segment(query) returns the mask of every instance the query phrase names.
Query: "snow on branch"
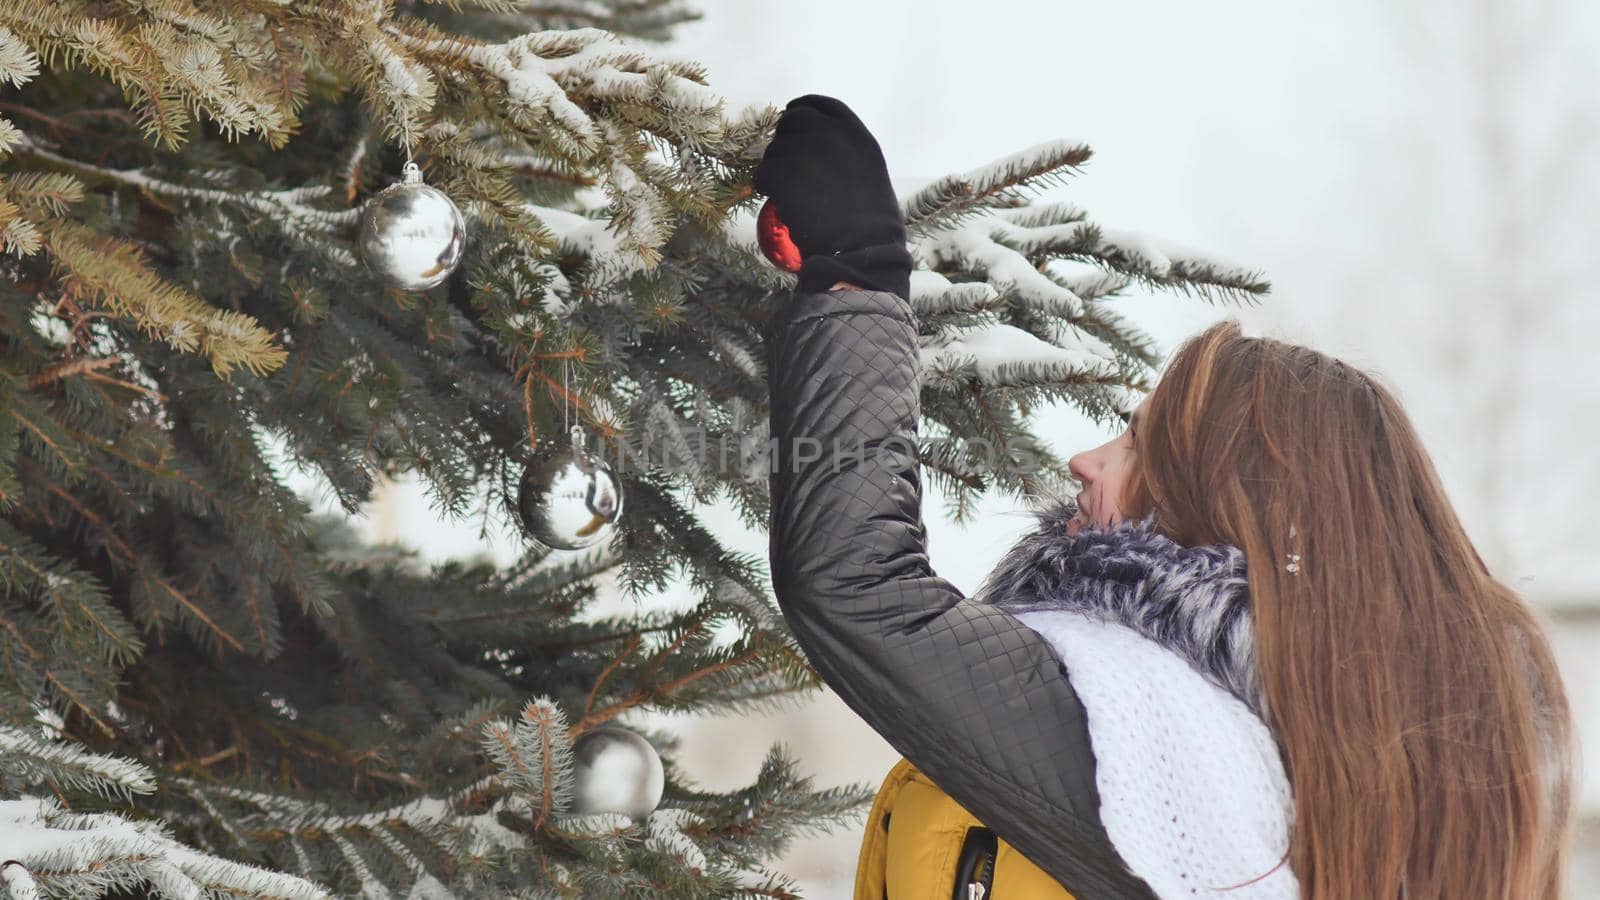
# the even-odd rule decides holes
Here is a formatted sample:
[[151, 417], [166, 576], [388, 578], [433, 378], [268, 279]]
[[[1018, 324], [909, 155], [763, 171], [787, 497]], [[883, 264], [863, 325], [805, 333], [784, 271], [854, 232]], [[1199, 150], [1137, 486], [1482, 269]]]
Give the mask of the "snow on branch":
[[64, 811], [54, 799], [28, 797], [0, 801], [0, 847], [9, 863], [0, 875], [12, 897], [27, 897], [40, 881], [48, 883], [50, 896], [98, 896], [114, 891], [193, 900], [219, 892], [259, 898], [290, 900], [322, 900], [331, 896], [324, 888], [301, 878], [223, 859], [196, 851], [169, 838], [160, 822], [126, 820], [112, 814], [83, 814]]
[[1021, 227], [998, 218], [986, 219], [988, 224], [987, 233], [989, 238], [1014, 250], [1031, 260], [1077, 255], [1093, 248], [1098, 237], [1095, 227], [1083, 222], [1072, 222]]
[[474, 43], [464, 39], [429, 39], [391, 24], [383, 30], [417, 53], [436, 56], [441, 63], [460, 58], [501, 79], [510, 112], [523, 114], [532, 127], [552, 127], [551, 136], [561, 151], [573, 157], [585, 157], [599, 151], [605, 136], [600, 125], [580, 103], [585, 100], [658, 107], [668, 112], [666, 123], [678, 139], [696, 147], [720, 137], [722, 98], [705, 85], [705, 72], [698, 63], [657, 53], [629, 44], [609, 32], [595, 28], [527, 33], [498, 44]]
[[661, 258], [659, 248], [671, 234], [674, 225], [672, 210], [661, 190], [640, 174], [641, 163], [629, 158], [627, 151], [630, 143], [628, 134], [611, 122], [602, 122], [601, 127], [606, 139], [605, 147], [598, 161], [604, 174], [602, 185], [614, 211], [611, 218], [613, 232], [626, 241], [626, 252], [646, 267], [653, 267]]
[[5, 888], [11, 900], [38, 900], [38, 887], [30, 873], [21, 863], [14, 860], [7, 860], [0, 864], [0, 885]]
[[993, 286], [985, 282], [966, 282], [954, 284], [941, 274], [924, 269], [918, 269], [911, 272], [910, 287], [910, 300], [916, 313], [922, 317], [959, 313], [980, 313], [999, 304], [999, 295]]
[[1133, 276], [1123, 273], [1109, 270], [1104, 267], [1064, 260], [1052, 260], [1042, 269], [1047, 276], [1085, 301], [1098, 300], [1112, 296], [1124, 290], [1135, 281]]
[[1269, 283], [1260, 271], [1174, 242], [1129, 231], [1099, 228], [1098, 239], [1088, 251], [1089, 255], [1119, 271], [1128, 273], [1152, 283], [1183, 288], [1215, 287], [1234, 297], [1246, 297], [1268, 291]]
[[[913, 256], [921, 263], [939, 271], [958, 271], [987, 280], [1009, 303], [1025, 305], [1046, 315], [1075, 320], [1085, 315], [1084, 302], [1118, 293], [1133, 281], [1205, 295], [1217, 293], [1232, 299], [1248, 299], [1270, 287], [1259, 271], [1171, 242], [1131, 232], [1104, 229], [1088, 221], [1082, 210], [1070, 204], [1058, 203], [1032, 208], [976, 210], [955, 223], [927, 229], [912, 241]], [[1098, 272], [1064, 274], [1054, 267], [1065, 260], [1094, 264]]]
[[947, 267], [979, 274], [1001, 295], [1009, 300], [1015, 298], [1034, 306], [1072, 319], [1083, 313], [1082, 299], [1047, 276], [1017, 248], [1005, 245], [995, 239], [995, 234], [1004, 232], [1009, 225], [987, 214], [973, 217], [959, 225], [932, 231], [914, 242], [914, 256], [930, 261], [935, 268]]
[[1074, 203], [1063, 201], [1049, 202], [996, 210], [994, 214], [1000, 219], [1020, 228], [1032, 228], [1076, 222], [1085, 221], [1088, 215], [1086, 211]]
[[955, 331], [951, 334], [923, 338], [919, 354], [925, 376], [944, 378], [970, 369], [984, 384], [993, 386], [1070, 381], [1085, 378], [1114, 378], [1121, 372], [1114, 356], [1104, 344], [1086, 334], [1075, 338], [1064, 332], [1062, 345], [1052, 344], [1028, 332], [1010, 325], [995, 323]]
[[902, 212], [908, 230], [917, 231], [949, 224], [963, 215], [977, 209], [997, 206], [1016, 206], [1024, 202], [1019, 188], [1046, 185], [1081, 165], [1093, 154], [1090, 148], [1081, 141], [1057, 140], [1036, 145], [967, 172], [940, 178], [901, 201]]
[[357, 266], [355, 255], [344, 247], [340, 235], [360, 218], [361, 208], [333, 210], [308, 205], [307, 201], [332, 196], [335, 189], [329, 185], [306, 185], [293, 188], [240, 191], [223, 188], [208, 188], [170, 182], [153, 176], [142, 169], [109, 169], [56, 154], [24, 135], [17, 148], [27, 155], [63, 168], [89, 180], [121, 184], [142, 189], [158, 196], [198, 200], [220, 206], [245, 208], [260, 213], [307, 249], [317, 251], [342, 265]]
[[155, 790], [155, 782], [149, 770], [138, 763], [118, 757], [92, 753], [71, 744], [48, 741], [16, 728], [0, 727], [0, 773], [27, 783], [43, 782], [59, 787], [90, 792], [109, 799], [128, 799], [134, 794], [149, 794]]
[[[568, 210], [529, 204], [523, 209], [536, 218], [553, 234], [560, 249], [567, 253], [585, 257], [589, 265], [588, 282], [594, 287], [616, 282], [649, 268], [651, 261], [638, 252], [633, 242], [624, 240], [615, 221], [608, 218], [590, 218]], [[568, 287], [563, 278], [551, 284], [551, 290]], [[560, 301], [547, 296], [547, 303]]]
[[1110, 396], [1113, 404], [1119, 412], [1132, 415], [1148, 394], [1134, 390], [1122, 385], [1107, 385], [1106, 389]]

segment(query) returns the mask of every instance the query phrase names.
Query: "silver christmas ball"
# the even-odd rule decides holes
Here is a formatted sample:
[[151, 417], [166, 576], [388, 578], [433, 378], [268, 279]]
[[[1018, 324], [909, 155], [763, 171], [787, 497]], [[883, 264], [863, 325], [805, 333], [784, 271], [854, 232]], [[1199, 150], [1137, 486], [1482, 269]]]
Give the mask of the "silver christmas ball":
[[525, 470], [519, 487], [518, 510], [525, 532], [551, 548], [570, 550], [590, 547], [609, 537], [620, 517], [623, 505], [622, 486], [614, 472], [600, 460], [575, 446], [541, 452]]
[[659, 805], [664, 789], [664, 769], [659, 755], [649, 742], [635, 732], [615, 727], [601, 727], [584, 734], [574, 742], [575, 786], [572, 812], [582, 815], [609, 813], [626, 815], [636, 819], [647, 817]]
[[361, 215], [358, 249], [368, 268], [389, 285], [406, 291], [422, 291], [442, 283], [458, 265], [464, 248], [465, 224], [459, 209], [446, 194], [421, 182], [420, 168], [413, 163], [407, 163], [403, 180], [387, 187], [369, 200]]

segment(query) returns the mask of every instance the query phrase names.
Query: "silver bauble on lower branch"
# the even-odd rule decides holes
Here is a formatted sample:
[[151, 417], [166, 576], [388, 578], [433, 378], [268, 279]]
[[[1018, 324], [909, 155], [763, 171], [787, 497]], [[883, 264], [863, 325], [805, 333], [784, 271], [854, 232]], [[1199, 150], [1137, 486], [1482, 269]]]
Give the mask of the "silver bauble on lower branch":
[[357, 245], [362, 259], [373, 273], [390, 286], [408, 291], [426, 290], [443, 282], [459, 264], [465, 243], [465, 223], [460, 211], [447, 194], [423, 183], [420, 169], [415, 163], [407, 162], [402, 180], [387, 187], [371, 198], [362, 211]]
[[664, 769], [658, 753], [644, 737], [623, 728], [605, 726], [589, 731], [573, 742], [573, 757], [575, 765], [575, 786], [572, 812], [581, 815], [607, 813], [624, 815], [637, 819], [645, 818], [659, 806], [664, 790]]
[[542, 449], [525, 469], [519, 486], [518, 511], [524, 530], [532, 537], [549, 547], [567, 550], [583, 549], [595, 545], [610, 536], [620, 518], [623, 505], [623, 487], [614, 472], [601, 460], [583, 449], [575, 432], [573, 446]]

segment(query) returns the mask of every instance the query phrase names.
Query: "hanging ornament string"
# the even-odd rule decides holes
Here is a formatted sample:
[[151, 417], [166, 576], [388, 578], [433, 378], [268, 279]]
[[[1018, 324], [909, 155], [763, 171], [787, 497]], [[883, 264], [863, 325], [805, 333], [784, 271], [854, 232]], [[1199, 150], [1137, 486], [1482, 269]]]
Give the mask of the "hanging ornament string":
[[571, 357], [567, 356], [562, 358], [564, 364], [563, 375], [563, 401], [564, 425], [575, 453], [587, 455], [587, 449], [584, 432], [581, 423], [572, 421], [570, 412], [572, 396], [568, 376], [570, 372]]

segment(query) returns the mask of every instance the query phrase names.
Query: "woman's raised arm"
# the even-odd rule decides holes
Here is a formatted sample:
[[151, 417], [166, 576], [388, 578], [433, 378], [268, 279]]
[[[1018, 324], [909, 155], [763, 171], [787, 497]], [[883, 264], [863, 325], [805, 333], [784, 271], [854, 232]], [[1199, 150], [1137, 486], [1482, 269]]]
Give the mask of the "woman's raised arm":
[[894, 747], [981, 821], [1082, 899], [1154, 897], [1146, 885], [1123, 866], [1101, 823], [1085, 714], [1057, 656], [1041, 636], [993, 606], [967, 602], [955, 587], [932, 572], [926, 555], [917, 449], [920, 402], [916, 329], [910, 303], [884, 289], [800, 293], [773, 320], [767, 344], [773, 460], [769, 559], [777, 599], [800, 645], [826, 683]]

